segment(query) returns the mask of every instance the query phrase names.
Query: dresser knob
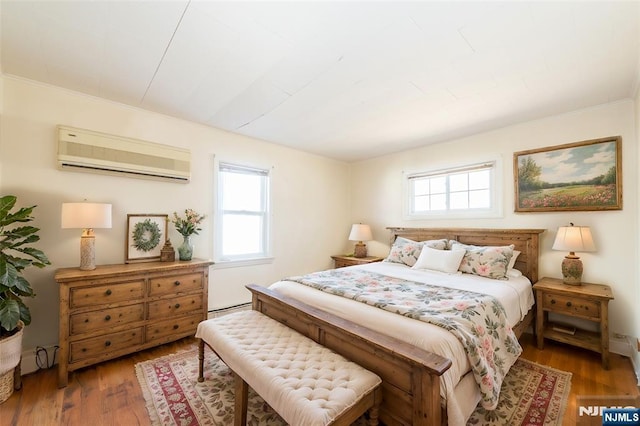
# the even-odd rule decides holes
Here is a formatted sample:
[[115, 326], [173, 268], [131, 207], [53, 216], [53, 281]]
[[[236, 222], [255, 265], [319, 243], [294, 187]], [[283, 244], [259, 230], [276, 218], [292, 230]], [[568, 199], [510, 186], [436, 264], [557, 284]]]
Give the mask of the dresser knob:
[[566, 304], [567, 307], [571, 307], [572, 306], [572, 302], [570, 301], [569, 300]]
[[108, 347], [112, 344], [111, 343], [110, 341], [106, 341], [105, 344], [106, 347]]
[[175, 281], [174, 284], [175, 286], [179, 286], [180, 285], [180, 281]]
[[109, 321], [111, 318], [110, 314], [109, 316], [108, 314], [105, 318], [105, 321]]
[[179, 302], [178, 304], [177, 302], [174, 307], [176, 308], [174, 309], [178, 309], [180, 306]]
[[108, 290], [106, 290], [105, 294], [108, 296], [112, 294], [112, 292], [109, 288]]
[[556, 302], [553, 298], [551, 301], [551, 304], [555, 304]]
[[173, 326], [173, 329], [176, 330], [180, 327], [176, 324], [176, 325]]

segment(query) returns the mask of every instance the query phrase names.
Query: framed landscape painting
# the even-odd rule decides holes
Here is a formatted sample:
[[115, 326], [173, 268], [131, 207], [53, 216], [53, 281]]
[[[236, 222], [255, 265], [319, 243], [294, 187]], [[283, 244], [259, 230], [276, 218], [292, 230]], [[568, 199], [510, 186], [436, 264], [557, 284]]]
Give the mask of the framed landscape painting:
[[621, 137], [615, 136], [514, 153], [515, 212], [583, 211], [604, 210], [622, 210], [622, 182]]

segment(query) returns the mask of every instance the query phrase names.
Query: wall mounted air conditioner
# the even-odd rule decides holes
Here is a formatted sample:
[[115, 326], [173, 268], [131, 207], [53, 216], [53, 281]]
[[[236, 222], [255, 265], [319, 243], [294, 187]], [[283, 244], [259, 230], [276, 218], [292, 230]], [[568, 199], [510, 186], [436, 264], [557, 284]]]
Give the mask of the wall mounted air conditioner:
[[58, 126], [58, 167], [63, 170], [90, 172], [106, 174], [125, 175], [134, 177], [186, 183], [190, 181], [190, 151], [185, 149], [93, 131], [64, 126]]

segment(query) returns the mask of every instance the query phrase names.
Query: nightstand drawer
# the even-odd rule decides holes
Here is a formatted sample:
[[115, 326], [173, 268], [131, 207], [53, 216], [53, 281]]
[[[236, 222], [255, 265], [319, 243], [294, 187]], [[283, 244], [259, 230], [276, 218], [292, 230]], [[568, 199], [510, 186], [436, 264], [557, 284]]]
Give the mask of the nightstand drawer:
[[339, 255], [335, 255], [330, 257], [334, 260], [334, 268], [339, 268], [357, 265], [361, 265], [371, 263], [383, 261], [383, 258], [374, 256], [369, 256], [358, 258], [351, 256]]
[[570, 315], [593, 319], [599, 319], [601, 316], [600, 308], [601, 304], [597, 302], [551, 293], [545, 293], [543, 296], [543, 308], [558, 313], [562, 313]]
[[339, 268], [350, 266], [354, 265], [354, 263], [340, 259], [336, 259], [334, 262], [334, 266], [336, 269]]

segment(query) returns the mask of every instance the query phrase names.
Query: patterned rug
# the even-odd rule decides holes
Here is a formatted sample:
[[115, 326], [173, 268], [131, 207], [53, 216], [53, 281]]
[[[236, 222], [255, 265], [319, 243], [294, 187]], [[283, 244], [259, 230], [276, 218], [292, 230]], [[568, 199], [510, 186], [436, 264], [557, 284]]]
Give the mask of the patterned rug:
[[[136, 364], [135, 369], [153, 425], [196, 425], [225, 426], [233, 424], [234, 396], [234, 379], [228, 367], [207, 348], [205, 359], [205, 382], [197, 383], [198, 367], [197, 346], [189, 350]], [[494, 412], [478, 408], [469, 420], [468, 425], [561, 425], [570, 389], [571, 374], [534, 363], [520, 358], [504, 380], [498, 407]], [[282, 426], [286, 423], [256, 394], [249, 387], [248, 425], [263, 426]]]

